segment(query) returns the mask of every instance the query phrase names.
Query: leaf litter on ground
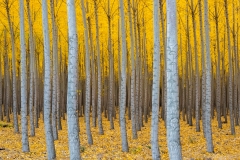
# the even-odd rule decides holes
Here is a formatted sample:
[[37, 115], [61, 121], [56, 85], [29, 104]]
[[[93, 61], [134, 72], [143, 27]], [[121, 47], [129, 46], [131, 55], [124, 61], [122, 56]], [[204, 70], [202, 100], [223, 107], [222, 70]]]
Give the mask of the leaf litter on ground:
[[[125, 153], [121, 151], [121, 140], [119, 123], [118, 118], [114, 121], [115, 129], [111, 130], [109, 128], [111, 123], [105, 118], [103, 118], [104, 135], [99, 135], [97, 126], [91, 128], [93, 139], [93, 145], [89, 145], [87, 142], [87, 138], [85, 125], [83, 116], [79, 118], [80, 130], [80, 141], [81, 147], [80, 151], [83, 159], [109, 160], [112, 159], [146, 160], [151, 159], [151, 144], [150, 140], [151, 128], [150, 129], [151, 123], [150, 118], [148, 123], [144, 123], [144, 127], [138, 133], [138, 139], [132, 139], [131, 135], [131, 121], [127, 120], [127, 132], [128, 136], [129, 152]], [[230, 135], [230, 124], [223, 123], [223, 129], [218, 129], [216, 120], [212, 121], [213, 138], [214, 148], [214, 153], [208, 153], [206, 150], [206, 142], [202, 132], [195, 132], [195, 126], [189, 126], [186, 122], [181, 120], [180, 123], [180, 134], [183, 159], [239, 159], [240, 157], [240, 127], [236, 125], [236, 135]], [[14, 134], [12, 124], [0, 121], [0, 159], [22, 159], [26, 160], [30, 159], [41, 160], [47, 158], [44, 125], [41, 117], [39, 123], [39, 128], [36, 128], [36, 137], [29, 137], [30, 153], [23, 153], [21, 150], [21, 134]], [[58, 133], [58, 140], [55, 141], [57, 160], [62, 160], [69, 159], [67, 125], [66, 120], [62, 120], [62, 129]], [[166, 138], [166, 130], [164, 126], [164, 122], [160, 119], [159, 128], [159, 143], [161, 159], [169, 159]]]

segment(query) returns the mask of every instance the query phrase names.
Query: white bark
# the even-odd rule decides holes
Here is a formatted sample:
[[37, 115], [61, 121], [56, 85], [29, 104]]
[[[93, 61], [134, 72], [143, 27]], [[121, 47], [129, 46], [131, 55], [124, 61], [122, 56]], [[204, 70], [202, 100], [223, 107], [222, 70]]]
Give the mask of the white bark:
[[127, 54], [126, 45], [126, 33], [125, 24], [124, 6], [123, 0], [120, 0], [120, 9], [121, 25], [122, 43], [122, 50], [121, 69], [121, 77], [119, 77], [121, 81], [120, 84], [121, 85], [120, 90], [120, 95], [119, 99], [120, 103], [120, 120], [121, 134], [122, 146], [122, 150], [123, 152], [127, 152], [129, 151], [127, 138], [126, 125], [125, 115], [126, 99], [126, 63], [127, 59], [126, 54]]
[[29, 152], [30, 148], [29, 150], [28, 132], [28, 128], [27, 113], [27, 85], [26, 83], [27, 81], [26, 76], [27, 78], [26, 71], [26, 55], [25, 42], [25, 38], [24, 33], [25, 35], [24, 17], [24, 1], [22, 0], [20, 0], [20, 34], [21, 52], [21, 117], [22, 135], [22, 151], [25, 152]]
[[42, 18], [43, 26], [44, 46], [44, 123], [46, 139], [47, 147], [47, 151], [48, 159], [54, 159], [56, 158], [56, 154], [55, 149], [53, 135], [51, 121], [51, 72], [50, 49], [49, 31], [48, 14], [48, 9], [47, 2], [46, 0], [42, 0]]
[[169, 156], [171, 160], [181, 160], [182, 158], [180, 139], [179, 114], [179, 97], [178, 76], [178, 58], [177, 29], [177, 22], [176, 18], [177, 16], [176, 14], [177, 10], [176, 5], [176, 0], [167, 0], [167, 52], [166, 59], [167, 83], [167, 113], [167, 142], [168, 146]]
[[67, 112], [68, 132], [69, 145], [70, 155], [70, 159], [73, 160], [78, 159], [76, 160], [81, 159], [80, 152], [79, 130], [78, 122], [77, 101], [77, 88], [78, 74], [77, 70], [78, 66], [78, 42], [77, 37], [76, 20], [75, 1], [73, 0], [68, 0], [67, 3], [68, 24], [69, 49], [69, 57], [68, 61], [69, 65], [68, 70], [68, 80], [67, 101]]
[[205, 114], [205, 130], [207, 142], [207, 151], [209, 152], [213, 152], [212, 132], [211, 125], [211, 65], [210, 44], [209, 33], [209, 29], [208, 10], [208, 0], [204, 0], [204, 17], [205, 35], [205, 44], [204, 44], [206, 48], [206, 62], [205, 67], [206, 65], [206, 87], [205, 104], [206, 104], [205, 109], [205, 113], [202, 114]]
[[154, 29], [154, 46], [153, 65], [153, 76], [152, 95], [152, 112], [151, 131], [151, 140], [152, 158], [155, 160], [159, 160], [160, 158], [159, 146], [158, 141], [158, 127], [159, 103], [159, 97], [160, 71], [160, 42], [159, 23], [159, 4], [158, 0], [154, 0], [154, 9], [153, 11], [154, 21], [153, 25]]

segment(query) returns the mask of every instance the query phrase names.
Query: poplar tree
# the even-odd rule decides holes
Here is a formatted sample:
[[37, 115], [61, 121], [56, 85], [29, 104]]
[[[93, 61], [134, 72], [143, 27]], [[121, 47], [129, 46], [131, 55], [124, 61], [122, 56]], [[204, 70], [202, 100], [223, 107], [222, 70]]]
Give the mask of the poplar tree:
[[73, 160], [77, 160], [81, 159], [80, 152], [80, 151], [79, 128], [77, 106], [77, 88], [78, 76], [77, 72], [78, 64], [78, 45], [77, 34], [76, 21], [75, 0], [68, 0], [67, 3], [68, 25], [69, 53], [69, 57], [68, 61], [69, 63], [68, 72], [68, 76], [67, 97], [67, 113], [68, 133], [69, 145], [70, 155], [70, 159]]
[[152, 95], [152, 112], [151, 131], [151, 138], [152, 154], [152, 158], [155, 160], [159, 160], [160, 158], [159, 146], [158, 141], [158, 127], [159, 121], [158, 123], [159, 105], [159, 93], [160, 87], [159, 89], [160, 79], [160, 42], [159, 23], [159, 4], [158, 0], [154, 0], [154, 4], [153, 6], [154, 10], [153, 11], [154, 21], [153, 25], [154, 29], [154, 46], [153, 65], [153, 76]]
[[48, 159], [54, 159], [56, 158], [56, 154], [55, 149], [53, 135], [51, 121], [51, 72], [50, 47], [49, 31], [48, 12], [48, 7], [47, 2], [46, 0], [42, 0], [42, 17], [43, 27], [44, 47], [44, 96], [44, 103], [43, 101], [44, 109], [44, 124], [46, 139], [47, 147], [47, 151]]
[[25, 35], [24, 16], [24, 0], [21, 0], [19, 1], [20, 5], [20, 35], [21, 53], [21, 117], [22, 135], [22, 151], [24, 152], [28, 152], [30, 151], [29, 146], [28, 134], [28, 130], [27, 111], [27, 86], [26, 64], [26, 56], [25, 39]]
[[166, 55], [167, 83], [166, 81], [167, 89], [167, 101], [166, 112], [167, 116], [166, 120], [167, 126], [167, 141], [169, 156], [171, 160], [181, 160], [182, 158], [182, 153], [180, 141], [180, 137], [179, 116], [179, 97], [178, 76], [178, 53], [177, 32], [177, 22], [176, 17], [177, 19], [176, 11], [177, 13], [177, 7], [176, 0], [167, 0], [167, 44]]

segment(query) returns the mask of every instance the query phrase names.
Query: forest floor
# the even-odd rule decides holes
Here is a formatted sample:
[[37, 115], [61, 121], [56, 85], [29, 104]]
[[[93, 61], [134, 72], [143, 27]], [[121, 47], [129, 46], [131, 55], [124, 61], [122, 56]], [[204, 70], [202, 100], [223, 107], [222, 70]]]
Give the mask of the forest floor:
[[[131, 125], [130, 121], [127, 121], [127, 128], [129, 149], [129, 153], [123, 153], [121, 150], [121, 140], [119, 122], [117, 118], [114, 122], [115, 130], [109, 130], [110, 124], [105, 117], [103, 119], [104, 135], [98, 135], [98, 128], [91, 127], [94, 145], [88, 145], [84, 119], [82, 116], [80, 119], [80, 132], [81, 154], [83, 159], [99, 160], [102, 159], [122, 159], [126, 160], [131, 159], [140, 160], [151, 159], [150, 126], [151, 126], [150, 119], [144, 126], [141, 131], [138, 132], [138, 139], [131, 139]], [[182, 149], [183, 159], [214, 159], [227, 160], [240, 159], [240, 127], [236, 125], [236, 135], [230, 135], [230, 123], [223, 123], [223, 129], [218, 129], [216, 120], [212, 121], [214, 153], [208, 153], [206, 150], [206, 143], [202, 132], [195, 132], [195, 126], [190, 126], [181, 120], [180, 123], [180, 128]], [[23, 153], [21, 150], [21, 134], [14, 134], [13, 131], [12, 124], [5, 123], [0, 121], [0, 160], [11, 159], [32, 159], [37, 160], [46, 159], [46, 148], [44, 127], [42, 117], [39, 122], [39, 128], [36, 129], [36, 137], [29, 137], [30, 151], [29, 153]], [[59, 133], [59, 139], [55, 141], [55, 145], [57, 157], [57, 160], [62, 160], [69, 159], [67, 128], [66, 120], [62, 120], [62, 129]], [[164, 126], [164, 123], [161, 119], [159, 127], [159, 142], [161, 158], [162, 160], [169, 159], [166, 138], [166, 130]]]

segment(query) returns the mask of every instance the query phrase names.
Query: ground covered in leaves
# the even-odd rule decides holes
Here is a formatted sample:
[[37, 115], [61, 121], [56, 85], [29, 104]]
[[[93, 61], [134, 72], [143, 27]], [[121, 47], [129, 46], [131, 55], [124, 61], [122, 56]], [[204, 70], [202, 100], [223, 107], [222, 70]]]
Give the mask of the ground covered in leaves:
[[[151, 159], [150, 127], [151, 125], [150, 120], [138, 133], [138, 139], [134, 140], [131, 137], [131, 125], [130, 121], [127, 121], [129, 153], [125, 153], [121, 152], [121, 145], [119, 121], [117, 119], [114, 121], [115, 129], [110, 131], [110, 123], [103, 117], [104, 135], [98, 135], [98, 128], [92, 128], [92, 135], [94, 144], [90, 146], [87, 142], [87, 138], [83, 116], [80, 119], [80, 132], [81, 154], [83, 159], [132, 159], [140, 160]], [[216, 120], [212, 120], [214, 150], [214, 153], [206, 153], [206, 143], [202, 132], [195, 132], [195, 126], [189, 126], [183, 121], [180, 122], [181, 130], [181, 135], [182, 153], [184, 159], [240, 159], [240, 127], [236, 125], [236, 135], [230, 135], [230, 125], [225, 123], [223, 125], [223, 129], [218, 129]], [[22, 153], [21, 148], [21, 134], [14, 134], [13, 131], [12, 124], [6, 123], [0, 121], [0, 160], [11, 159], [46, 159], [46, 148], [44, 128], [42, 119], [40, 122], [40, 127], [36, 129], [36, 137], [29, 137], [30, 149], [30, 153]], [[66, 120], [62, 121], [63, 130], [59, 131], [59, 139], [55, 141], [57, 160], [69, 159], [67, 128]], [[160, 120], [159, 131], [159, 143], [161, 154], [161, 159], [169, 159], [168, 154], [166, 138], [166, 130], [164, 126], [164, 122]]]

